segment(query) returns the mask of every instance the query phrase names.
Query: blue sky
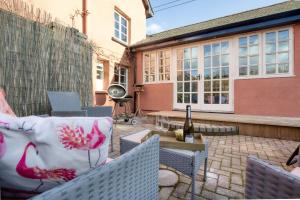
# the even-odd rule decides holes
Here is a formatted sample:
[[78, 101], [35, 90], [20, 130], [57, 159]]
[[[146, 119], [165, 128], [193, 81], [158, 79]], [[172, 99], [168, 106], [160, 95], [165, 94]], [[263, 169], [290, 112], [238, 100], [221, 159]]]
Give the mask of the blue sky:
[[[147, 20], [147, 34], [151, 34], [174, 28], [191, 24], [212, 19], [245, 11], [278, 3], [285, 1], [286, 0], [195, 0], [189, 3], [161, 11], [155, 13], [153, 17]], [[156, 10], [186, 2], [191, 0], [178, 0], [171, 4], [161, 7], [156, 7], [169, 2], [175, 1], [173, 0], [151, 0], [151, 4], [155, 11]]]

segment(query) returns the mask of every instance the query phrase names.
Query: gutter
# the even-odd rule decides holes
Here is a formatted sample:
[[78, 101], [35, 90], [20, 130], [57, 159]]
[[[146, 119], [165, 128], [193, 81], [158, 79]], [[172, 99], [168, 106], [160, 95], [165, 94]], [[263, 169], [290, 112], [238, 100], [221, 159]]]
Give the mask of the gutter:
[[167, 47], [198, 41], [210, 39], [241, 33], [269, 28], [280, 25], [285, 25], [300, 21], [300, 17], [299, 10], [296, 11], [283, 13], [282, 13], [261, 18], [255, 19], [250, 20], [237, 23], [220, 26], [209, 29], [199, 31], [185, 34], [154, 41], [142, 44], [137, 44], [130, 47], [132, 52], [143, 50], [151, 50], [151, 49]]

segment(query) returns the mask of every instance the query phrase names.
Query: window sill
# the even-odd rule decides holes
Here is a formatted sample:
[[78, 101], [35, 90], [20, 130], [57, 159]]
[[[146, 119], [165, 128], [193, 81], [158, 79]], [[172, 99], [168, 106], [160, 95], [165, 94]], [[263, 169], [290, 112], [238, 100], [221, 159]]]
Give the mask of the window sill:
[[107, 94], [107, 91], [105, 90], [98, 90], [100, 91], [95, 91], [96, 94]]
[[116, 42], [120, 44], [125, 47], [128, 47], [128, 43], [126, 43], [118, 39], [119, 38], [112, 37], [112, 41]]
[[236, 80], [242, 80], [257, 79], [263, 79], [278, 78], [291, 78], [297, 76], [293, 74], [279, 74], [277, 75], [269, 75], [257, 76], [249, 77], [251, 76], [245, 77], [238, 77], [234, 79]]

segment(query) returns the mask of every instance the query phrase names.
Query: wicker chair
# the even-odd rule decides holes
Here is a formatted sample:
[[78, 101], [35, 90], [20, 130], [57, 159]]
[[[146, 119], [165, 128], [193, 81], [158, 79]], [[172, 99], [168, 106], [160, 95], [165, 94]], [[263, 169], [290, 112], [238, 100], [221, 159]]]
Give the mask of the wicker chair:
[[[267, 163], [253, 156], [249, 156], [247, 162], [246, 174], [246, 178], [245, 199], [278, 199], [300, 198], [300, 176], [296, 175], [285, 170], [281, 168]], [[300, 156], [299, 154], [298, 163], [299, 168], [300, 166]]]
[[[79, 94], [76, 92], [69, 92], [53, 91], [49, 91], [47, 92], [50, 103], [52, 109], [51, 114], [52, 116], [69, 117], [78, 116], [99, 117], [112, 117], [112, 107], [110, 106], [105, 106], [85, 107], [81, 107]], [[111, 151], [113, 151], [113, 133], [112, 131], [111, 142]]]
[[159, 136], [153, 136], [152, 138], [125, 154], [103, 166], [95, 169], [85, 174], [80, 176], [75, 179], [32, 198], [34, 200], [57, 200], [61, 199], [66, 200], [81, 200], [85, 199], [94, 200], [115, 200], [119, 199], [126, 200], [140, 199], [147, 200], [158, 200], [158, 185], [159, 163]]

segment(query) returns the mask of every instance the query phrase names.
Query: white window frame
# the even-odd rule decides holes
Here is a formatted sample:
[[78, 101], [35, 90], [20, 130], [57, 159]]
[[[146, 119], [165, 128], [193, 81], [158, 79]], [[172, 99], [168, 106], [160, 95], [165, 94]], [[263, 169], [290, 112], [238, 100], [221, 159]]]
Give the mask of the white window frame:
[[[294, 29], [290, 26], [285, 26], [287, 27], [274, 28], [262, 31], [258, 31], [256, 32], [238, 35], [235, 39], [235, 54], [238, 56], [235, 56], [236, 63], [235, 68], [235, 78], [236, 80], [243, 79], [256, 79], [267, 78], [288, 77], [293, 77], [295, 76], [294, 71]], [[288, 30], [289, 32], [289, 39], [290, 37], [289, 44], [289, 72], [287, 73], [270, 74], [266, 74], [265, 50], [265, 37], [266, 33], [283, 31], [284, 30]], [[259, 67], [259, 75], [255, 75], [239, 76], [239, 38], [244, 37], [248, 37], [252, 35], [259, 35]], [[278, 42], [277, 39], [276, 42]], [[277, 49], [277, 44], [276, 47]]]
[[125, 91], [128, 91], [128, 68], [127, 68], [123, 66], [118, 65], [114, 67], [117, 68], [118, 68], [118, 81], [115, 81], [115, 77], [116, 73], [115, 74], [115, 70], [114, 68], [114, 73], [113, 82], [114, 84], [118, 84], [124, 86], [121, 82], [121, 69], [125, 69], [125, 87], [123, 87], [127, 90]]
[[[173, 67], [172, 65], [173, 61], [173, 54], [172, 49], [168, 48], [166, 49], [160, 49], [153, 51], [148, 51], [143, 53], [143, 65], [142, 72], [143, 84], [151, 84], [168, 83], [173, 83], [173, 79], [172, 81], [173, 75], [172, 71]], [[169, 71], [170, 80], [159, 80], [159, 74], [160, 76], [159, 67], [159, 52], [162, 52], [160, 51], [166, 52], [164, 51], [169, 51], [170, 57], [170, 73]], [[145, 70], [146, 66], [145, 57], [146, 54], [155, 54], [155, 68], [154, 77], [155, 75], [154, 81], [150, 81], [146, 82], [145, 79]], [[150, 71], [150, 68], [149, 69]], [[165, 72], [165, 69], [164, 70]]]
[[[129, 38], [129, 33], [128, 26], [129, 28], [129, 23], [128, 19], [121, 14], [115, 10], [114, 13], [114, 28], [113, 37], [119, 41], [123, 43], [128, 44]], [[122, 31], [122, 26], [126, 28], [126, 41], [122, 40], [122, 34], [125, 34]], [[118, 23], [119, 25], [119, 30], [118, 30], [115, 28], [115, 24], [117, 21], [115, 19], [115, 14], [117, 14], [119, 19]], [[126, 27], [122, 25], [122, 19], [126, 21]], [[118, 36], [116, 38], [115, 32], [118, 31]]]

